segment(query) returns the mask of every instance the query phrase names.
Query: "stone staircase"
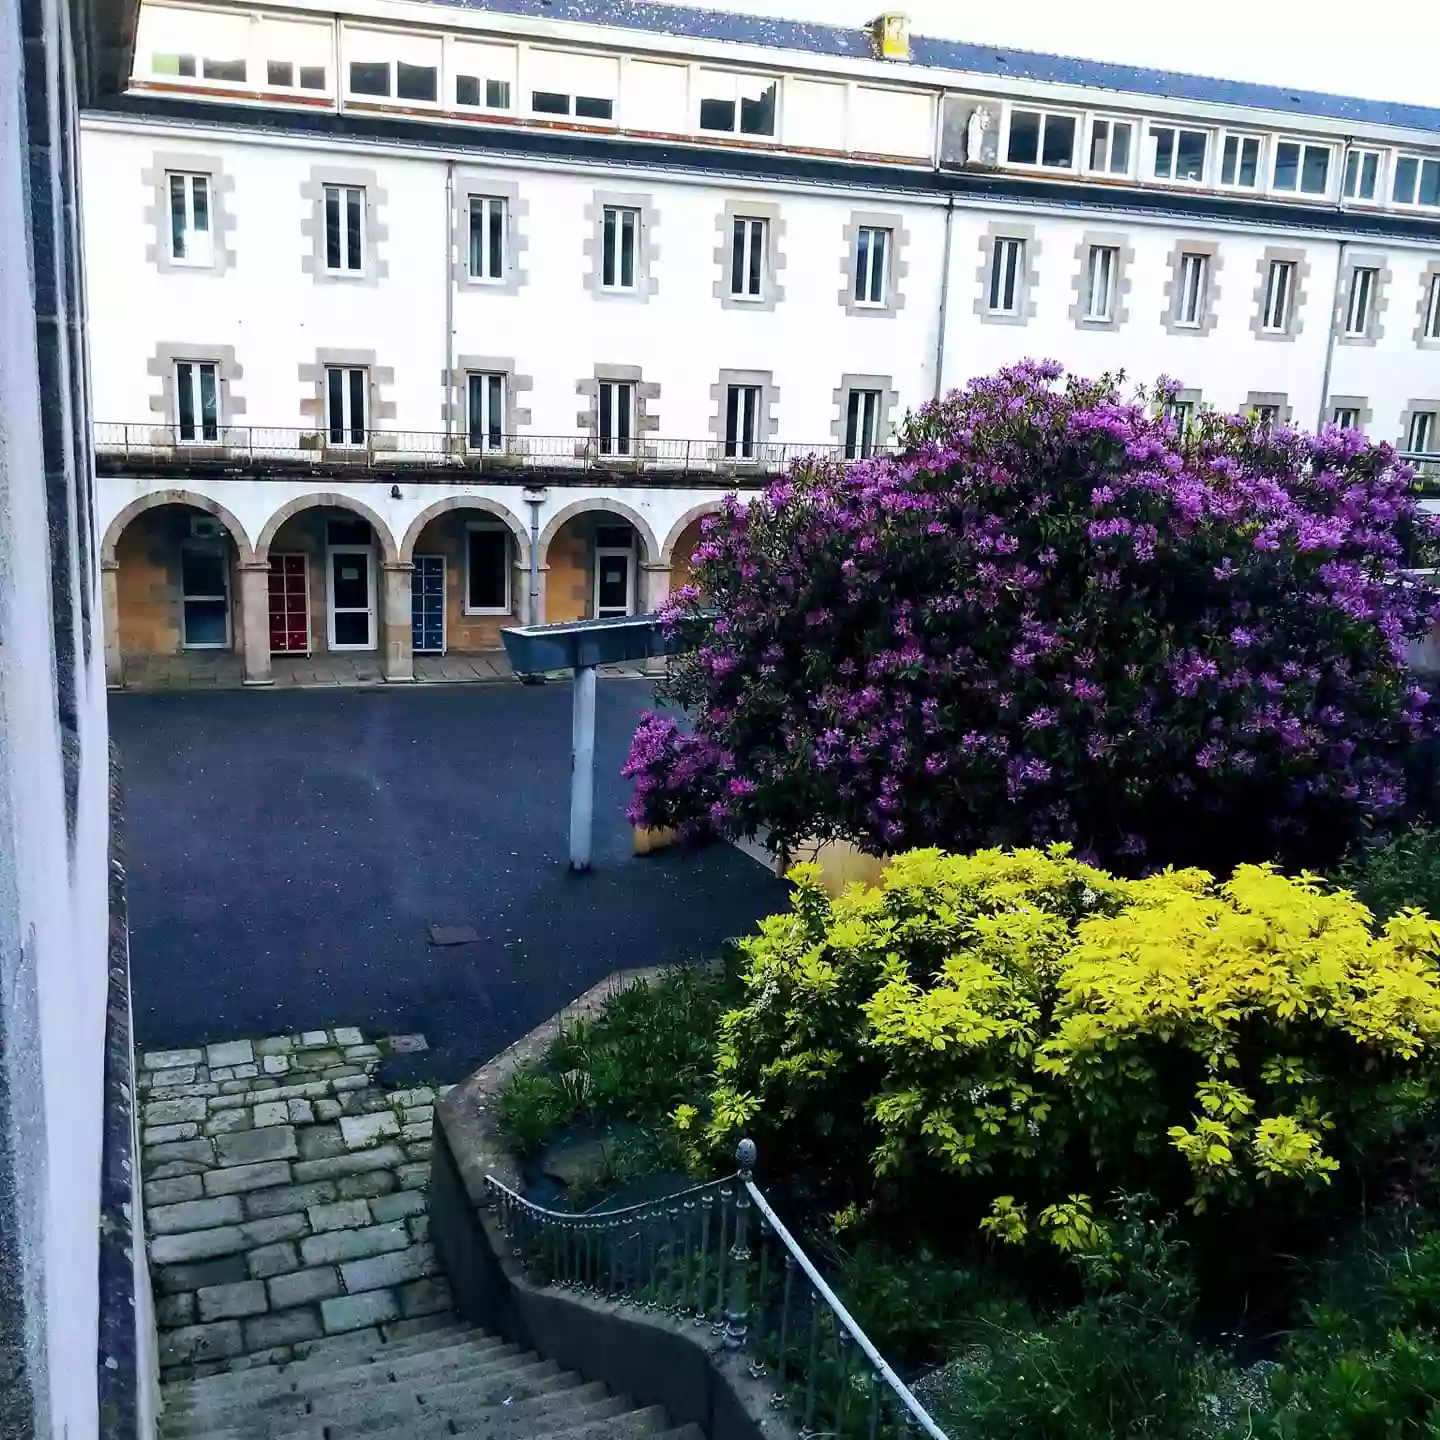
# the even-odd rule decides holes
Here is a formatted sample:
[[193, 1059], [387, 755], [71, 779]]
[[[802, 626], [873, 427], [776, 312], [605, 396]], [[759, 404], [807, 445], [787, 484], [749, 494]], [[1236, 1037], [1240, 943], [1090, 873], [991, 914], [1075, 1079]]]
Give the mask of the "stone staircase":
[[661, 1440], [705, 1440], [698, 1426], [673, 1427], [662, 1407], [642, 1407], [550, 1362], [442, 1314], [295, 1345], [295, 1358], [282, 1363], [259, 1364], [165, 1385], [160, 1440], [403, 1440], [419, 1440], [461, 1434], [480, 1440], [629, 1440], [646, 1435]]

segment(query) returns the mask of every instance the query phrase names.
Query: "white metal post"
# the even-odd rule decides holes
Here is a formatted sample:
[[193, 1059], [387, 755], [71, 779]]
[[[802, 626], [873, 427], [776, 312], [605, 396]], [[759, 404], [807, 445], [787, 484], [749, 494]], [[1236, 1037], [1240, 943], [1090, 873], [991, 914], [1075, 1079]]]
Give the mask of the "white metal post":
[[577, 666], [573, 673], [573, 712], [570, 832], [570, 861], [572, 870], [585, 871], [590, 867], [593, 820], [596, 671], [595, 666]]

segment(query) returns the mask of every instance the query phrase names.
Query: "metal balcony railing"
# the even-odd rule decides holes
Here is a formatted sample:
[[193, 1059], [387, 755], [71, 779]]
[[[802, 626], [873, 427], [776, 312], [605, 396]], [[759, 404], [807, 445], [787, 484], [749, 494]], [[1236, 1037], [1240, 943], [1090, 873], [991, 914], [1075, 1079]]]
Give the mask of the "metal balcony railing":
[[595, 437], [519, 435], [474, 437], [440, 432], [323, 430], [250, 426], [190, 427], [184, 432], [176, 425], [97, 423], [94, 428], [96, 454], [104, 458], [203, 467], [248, 466], [265, 462], [287, 465], [321, 464], [366, 470], [427, 469], [509, 472], [602, 471], [703, 475], [777, 474], [801, 457], [816, 456], [845, 462], [867, 457], [871, 447], [847, 447], [835, 444], [728, 443], [717, 439], [693, 440], [640, 437], [604, 440]]
[[1432, 493], [1440, 490], [1440, 453], [1401, 452], [1400, 458], [1415, 469], [1416, 488], [1423, 492]]
[[860, 1328], [754, 1183], [755, 1146], [743, 1140], [736, 1152], [738, 1173], [642, 1204], [609, 1211], [566, 1213], [538, 1207], [489, 1174], [485, 1179], [499, 1226], [531, 1280], [685, 1320], [748, 1359], [750, 1374], [770, 1380], [772, 1404], [798, 1422], [800, 1436], [842, 1440], [894, 1440], [920, 1432], [934, 1440], [948, 1438]]

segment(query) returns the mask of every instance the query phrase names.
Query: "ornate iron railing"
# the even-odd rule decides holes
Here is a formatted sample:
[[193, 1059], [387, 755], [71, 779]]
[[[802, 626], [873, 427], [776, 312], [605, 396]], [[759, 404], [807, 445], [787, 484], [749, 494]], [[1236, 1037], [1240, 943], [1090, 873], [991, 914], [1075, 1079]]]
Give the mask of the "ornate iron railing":
[[729, 1349], [747, 1356], [751, 1376], [772, 1382], [771, 1403], [798, 1421], [801, 1439], [876, 1440], [920, 1432], [936, 1440], [948, 1438], [867, 1337], [754, 1183], [755, 1145], [743, 1140], [737, 1150], [737, 1173], [635, 1206], [577, 1214], [535, 1206], [490, 1174], [485, 1179], [499, 1225], [532, 1280], [691, 1321]]

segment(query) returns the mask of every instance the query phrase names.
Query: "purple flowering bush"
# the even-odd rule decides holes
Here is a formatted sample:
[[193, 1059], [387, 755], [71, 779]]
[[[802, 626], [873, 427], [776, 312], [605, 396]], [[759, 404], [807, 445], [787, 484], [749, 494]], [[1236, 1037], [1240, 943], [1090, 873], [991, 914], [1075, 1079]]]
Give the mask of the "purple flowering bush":
[[693, 641], [666, 683], [693, 726], [647, 714], [635, 736], [625, 773], [637, 783], [629, 817], [637, 824], [746, 834], [764, 826], [779, 847], [807, 836], [849, 839], [875, 854], [934, 844], [950, 850], [1071, 840], [1083, 858], [1133, 871], [1173, 862], [1223, 871], [1244, 860], [1329, 865], [1362, 829], [1404, 812], [1406, 753], [1437, 730], [1436, 707], [1405, 667], [1406, 641], [1427, 634], [1438, 612], [1435, 592], [1400, 568], [1426, 562], [1435, 537], [1392, 450], [1331, 426], [1318, 435], [1211, 414], [1186, 427], [1155, 411], [1156, 395], [1124, 396], [1115, 377], [1067, 378], [1057, 363], [1026, 362], [978, 380], [906, 420], [900, 453], [849, 466], [806, 460], [747, 507], [730, 498], [693, 556], [695, 582], [672, 597], [662, 623]]

